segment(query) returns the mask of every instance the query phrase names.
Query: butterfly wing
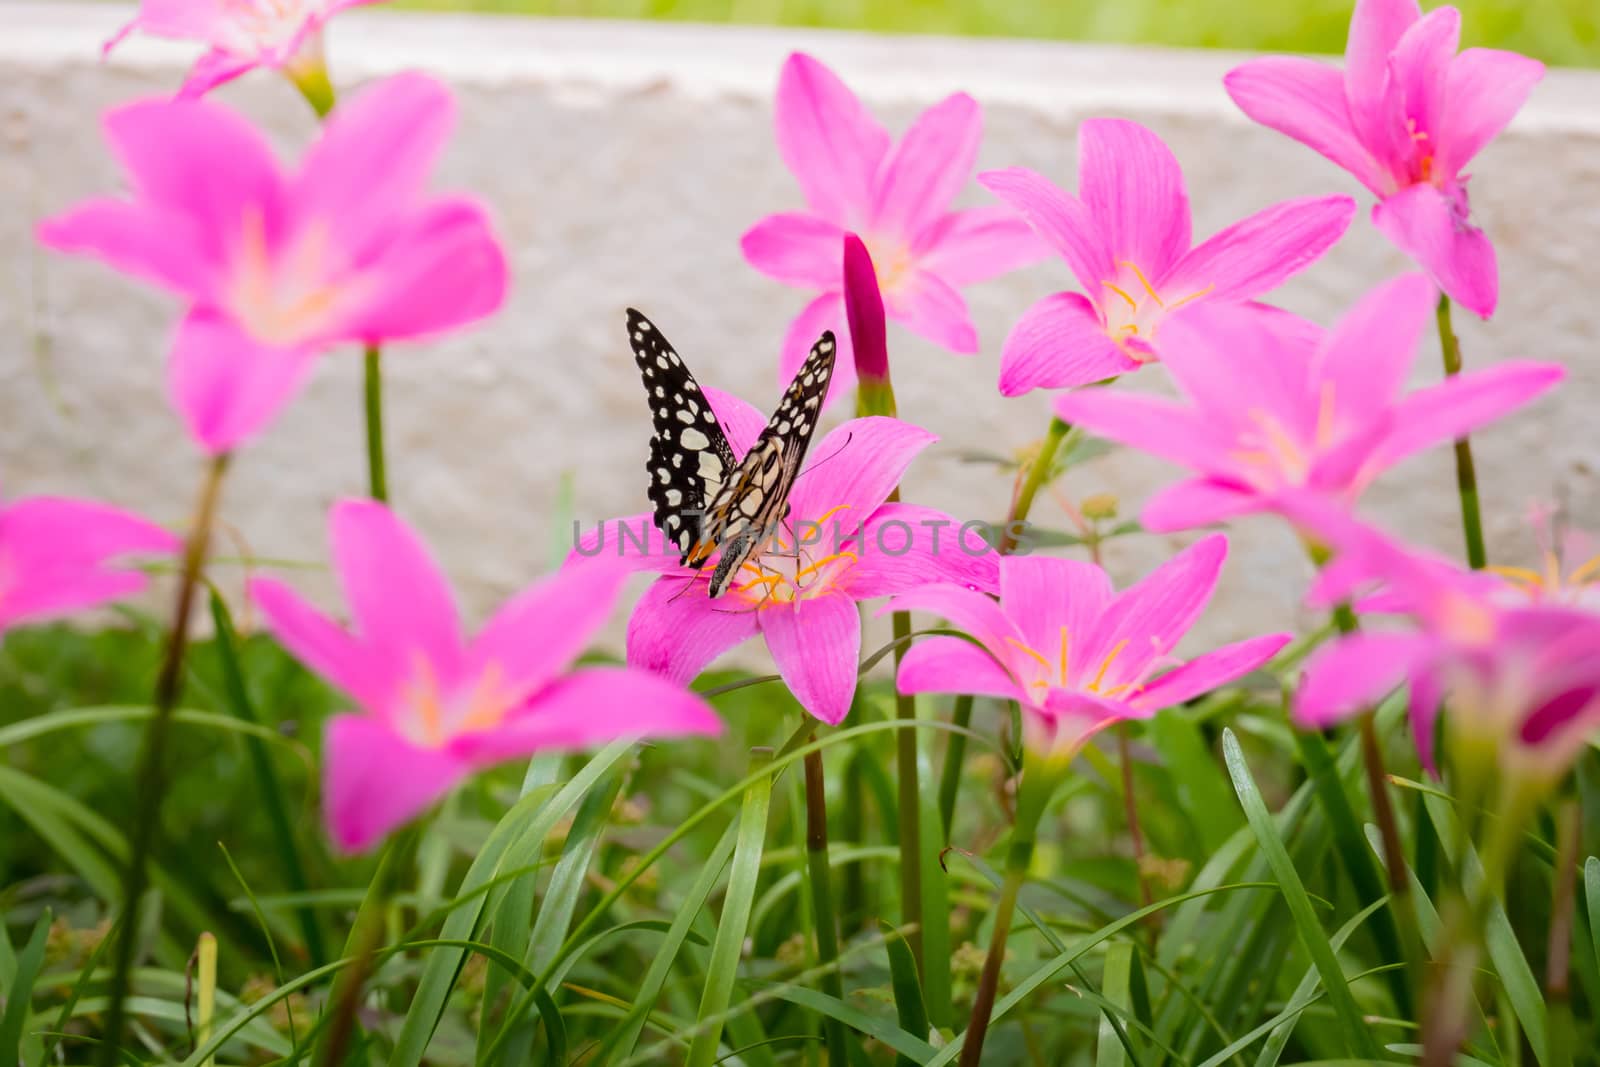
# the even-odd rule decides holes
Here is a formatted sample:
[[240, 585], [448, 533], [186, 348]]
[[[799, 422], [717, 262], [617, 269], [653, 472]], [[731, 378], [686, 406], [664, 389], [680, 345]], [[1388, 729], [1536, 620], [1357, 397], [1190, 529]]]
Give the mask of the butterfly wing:
[[713, 497], [707, 509], [702, 540], [690, 557], [690, 563], [706, 557], [719, 546], [723, 553], [710, 581], [709, 596], [720, 596], [737, 570], [773, 532], [788, 512], [788, 498], [815, 431], [836, 360], [836, 341], [831, 331], [821, 335], [787, 389], [773, 415], [741, 463]]
[[695, 545], [707, 503], [719, 492], [727, 475], [739, 464], [724, 432], [701, 389], [670, 343], [647, 317], [631, 307], [626, 311], [629, 340], [649, 399], [654, 427], [648, 462], [649, 494], [656, 526], [680, 552], [680, 563], [686, 562]]

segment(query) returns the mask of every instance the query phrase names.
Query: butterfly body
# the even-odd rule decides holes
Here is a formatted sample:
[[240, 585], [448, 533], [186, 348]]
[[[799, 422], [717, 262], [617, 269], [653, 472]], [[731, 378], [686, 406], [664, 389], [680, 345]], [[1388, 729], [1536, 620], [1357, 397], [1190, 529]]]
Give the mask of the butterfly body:
[[720, 551], [708, 588], [710, 598], [721, 596], [742, 567], [772, 534], [788, 513], [788, 499], [815, 430], [837, 353], [832, 332], [822, 334], [787, 389], [769, 422], [742, 459], [737, 457], [697, 382], [659, 330], [639, 312], [628, 309], [629, 339], [651, 404], [654, 428], [648, 461], [649, 491], [656, 525], [680, 553], [680, 564], [698, 566]]

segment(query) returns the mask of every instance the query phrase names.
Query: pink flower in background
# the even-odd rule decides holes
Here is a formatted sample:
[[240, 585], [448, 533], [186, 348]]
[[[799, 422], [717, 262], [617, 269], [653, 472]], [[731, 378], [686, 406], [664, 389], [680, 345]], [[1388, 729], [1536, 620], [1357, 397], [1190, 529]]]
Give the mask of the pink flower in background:
[[829, 396], [840, 396], [855, 379], [842, 302], [841, 241], [846, 232], [858, 233], [870, 251], [889, 316], [917, 334], [957, 353], [976, 353], [979, 341], [959, 289], [1039, 260], [1046, 252], [1023, 223], [998, 208], [950, 209], [951, 201], [969, 180], [983, 130], [979, 104], [966, 94], [954, 94], [922, 113], [897, 146], [856, 97], [828, 68], [806, 54], [793, 53], [784, 65], [777, 90], [776, 127], [780, 155], [801, 186], [809, 211], [766, 216], [741, 238], [744, 255], [755, 268], [784, 283], [822, 291], [792, 323], [783, 346], [778, 377], [785, 382], [796, 372], [815, 337], [831, 329], [842, 345]]
[[1237, 105], [1252, 119], [1300, 141], [1348, 171], [1379, 198], [1372, 215], [1376, 225], [1395, 245], [1418, 262], [1450, 297], [1481, 316], [1491, 316], [1497, 303], [1498, 277], [1494, 248], [1483, 232], [1471, 224], [1464, 167], [1511, 121], [1545, 71], [1542, 63], [1511, 52], [1475, 48], [1459, 53], [1460, 15], [1454, 7], [1440, 7], [1423, 16], [1416, 0], [1358, 0], [1350, 27], [1344, 71], [1301, 57], [1268, 57], [1249, 61], [1228, 74], [1224, 84]]
[[181, 541], [161, 528], [127, 512], [94, 501], [57, 497], [31, 497], [0, 506], [0, 631], [22, 623], [44, 621], [141, 592], [147, 585], [147, 577], [127, 564], [128, 557], [168, 557], [180, 551]]
[[1415, 453], [1466, 434], [1524, 406], [1553, 387], [1565, 372], [1556, 364], [1511, 361], [1408, 393], [1403, 390], [1433, 307], [1435, 290], [1423, 275], [1408, 275], [1375, 288], [1321, 340], [1285, 315], [1268, 316], [1246, 307], [1204, 307], [1174, 318], [1163, 335], [1162, 358], [1187, 402], [1108, 389], [1082, 390], [1059, 397], [1054, 408], [1061, 418], [1105, 437], [1158, 455], [1195, 472], [1197, 476], [1161, 491], [1146, 504], [1141, 521], [1152, 530], [1182, 530], [1250, 512], [1280, 509], [1286, 499], [1310, 493], [1349, 506], [1378, 474]]
[[1070, 754], [1093, 732], [1120, 720], [1147, 717], [1239, 678], [1268, 661], [1291, 637], [1287, 634], [1264, 636], [1228, 645], [1184, 663], [1170, 655], [1210, 601], [1227, 554], [1227, 539], [1218, 533], [1200, 540], [1119, 594], [1102, 568], [1085, 562], [1050, 557], [1007, 557], [1000, 561], [1000, 600], [954, 585], [929, 586], [895, 597], [885, 609], [922, 611], [945, 618], [976, 640], [946, 636], [924, 638], [905, 653], [896, 683], [901, 693], [957, 693], [1016, 700], [1022, 707], [1026, 744], [1046, 755]]
[[444, 86], [422, 75], [402, 75], [377, 84], [338, 108], [296, 172], [284, 172], [262, 135], [237, 113], [207, 101], [143, 102], [112, 110], [105, 119], [105, 133], [133, 187], [131, 199], [92, 199], [39, 226], [42, 243], [61, 251], [93, 255], [128, 273], [177, 293], [190, 303], [169, 357], [169, 394], [197, 441], [211, 453], [227, 452], [262, 429], [293, 396], [319, 354], [336, 345], [411, 339], [436, 335], [482, 318], [501, 306], [507, 286], [505, 259], [482, 206], [466, 197], [429, 197], [423, 186], [455, 120], [453, 102]]
[[[1346, 585], [1359, 581], [1383, 583], [1383, 610], [1403, 612], [1410, 625], [1403, 629], [1368, 629], [1336, 639], [1311, 657], [1295, 700], [1295, 720], [1318, 729], [1366, 711], [1403, 683], [1409, 685], [1409, 708], [1415, 742], [1425, 767], [1437, 774], [1434, 740], [1440, 704], [1449, 701], [1452, 731], [1474, 743], [1499, 749], [1501, 760], [1525, 772], [1543, 775], [1563, 772], [1600, 723], [1600, 612], [1562, 603], [1534, 602], [1493, 575], [1468, 571], [1440, 557], [1410, 549], [1332, 508], [1302, 501], [1295, 517], [1335, 550]], [[1319, 590], [1322, 602], [1345, 591], [1325, 583]]]
[[1538, 505], [1530, 510], [1529, 522], [1533, 529], [1539, 552], [1538, 567], [1491, 566], [1487, 569], [1504, 579], [1532, 602], [1577, 605], [1600, 613], [1600, 544], [1587, 532], [1571, 526], [1560, 509], [1546, 505]]
[[1196, 304], [1247, 301], [1272, 289], [1314, 262], [1344, 234], [1356, 207], [1352, 198], [1340, 196], [1286, 200], [1235, 224], [1191, 248], [1191, 219], [1183, 175], [1167, 146], [1147, 128], [1125, 120], [1091, 119], [1079, 126], [1079, 195], [1064, 192], [1036, 173], [1022, 168], [985, 172], [977, 180], [1023, 217], [1064, 258], [1084, 292], [1059, 292], [1033, 305], [1013, 329], [1002, 350], [1000, 392], [1011, 397], [1036, 389], [1080, 386], [1121, 375], [1157, 358], [1156, 334], [1171, 313]]
[[572, 668], [572, 663], [611, 614], [627, 571], [615, 565], [572, 568], [543, 579], [514, 597], [474, 636], [465, 639], [449, 585], [417, 537], [382, 504], [353, 499], [336, 505], [330, 515], [331, 559], [354, 620], [350, 631], [323, 616], [280, 581], [259, 578], [250, 583], [250, 594], [282, 645], [356, 701], [362, 711], [338, 715], [329, 722], [324, 745], [324, 800], [329, 831], [342, 850], [362, 850], [430, 806], [461, 780], [495, 763], [547, 749], [575, 749], [619, 738], [715, 734], [722, 726], [705, 701], [645, 672], [619, 667]]
[[137, 16], [104, 46], [107, 53], [135, 30], [159, 37], [198, 41], [209, 47], [187, 77], [181, 95], [187, 97], [198, 96], [259, 66], [285, 70], [293, 76], [302, 68], [322, 68], [322, 27], [333, 15], [346, 8], [378, 0], [141, 0]]
[[[658, 672], [674, 683], [686, 683], [722, 653], [760, 634], [788, 688], [805, 709], [824, 723], [837, 724], [847, 715], [855, 692], [861, 653], [859, 601], [885, 596], [931, 582], [956, 582], [972, 588], [994, 590], [996, 554], [978, 532], [966, 531], [950, 516], [924, 507], [885, 502], [916, 455], [936, 437], [891, 417], [869, 417], [848, 421], [812, 446], [810, 466], [794, 482], [783, 545], [766, 545], [746, 563], [726, 595], [712, 601], [706, 593], [712, 559], [703, 569], [681, 567], [647, 514], [614, 521], [580, 543], [574, 558], [624, 556], [636, 568], [663, 571], [636, 606], [627, 631], [629, 664]], [[736, 455], [742, 458], [766, 422], [751, 405], [708, 387], [704, 390]], [[639, 531], [648, 531], [650, 551], [638, 552]]]

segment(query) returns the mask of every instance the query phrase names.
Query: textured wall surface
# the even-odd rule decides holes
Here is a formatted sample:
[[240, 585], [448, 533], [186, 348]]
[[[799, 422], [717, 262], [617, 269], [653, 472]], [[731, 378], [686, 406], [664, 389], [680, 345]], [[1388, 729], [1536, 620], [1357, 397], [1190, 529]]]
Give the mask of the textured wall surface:
[[[439, 183], [474, 191], [493, 205], [512, 256], [516, 287], [505, 311], [484, 329], [389, 359], [391, 472], [397, 504], [437, 547], [474, 616], [548, 565], [564, 478], [584, 520], [641, 510], [647, 414], [623, 337], [622, 307], [636, 304], [657, 319], [703, 380], [771, 406], [778, 341], [805, 297], [757, 275], [741, 261], [737, 237], [762, 214], [801, 205], [772, 143], [771, 94], [783, 55], [802, 47], [835, 67], [894, 130], [948, 91], [968, 90], [986, 106], [981, 167], [1026, 164], [1073, 185], [1076, 123], [1096, 114], [1137, 118], [1166, 138], [1184, 166], [1201, 237], [1279, 198], [1359, 189], [1321, 157], [1242, 118], [1219, 84], [1238, 56], [1011, 42], [884, 38], [811, 32], [364, 13], [341, 18], [330, 35], [330, 65], [343, 88], [405, 68], [429, 69], [455, 85], [462, 113]], [[163, 401], [161, 365], [176, 306], [97, 264], [43, 254], [30, 240], [35, 220], [119, 181], [97, 134], [96, 115], [121, 100], [174, 90], [193, 49], [134, 40], [101, 65], [98, 48], [127, 12], [113, 5], [0, 4], [0, 487], [8, 494], [51, 491], [106, 497], [175, 524], [184, 519], [199, 466]], [[1492, 552], [1510, 562], [1532, 549], [1521, 519], [1530, 499], [1564, 494], [1582, 522], [1600, 529], [1600, 187], [1600, 74], [1556, 71], [1474, 170], [1474, 211], [1500, 248], [1504, 298], [1494, 323], [1459, 322], [1469, 368], [1515, 354], [1563, 361], [1572, 375], [1560, 394], [1478, 438]], [[968, 291], [984, 347], [978, 358], [953, 358], [890, 326], [901, 413], [943, 437], [909, 475], [907, 497], [980, 519], [1003, 513], [1010, 489], [991, 470], [959, 462], [963, 449], [1015, 450], [1044, 432], [1046, 398], [1002, 399], [994, 389], [1000, 340], [1031, 300], [1070, 284], [1065, 266], [1054, 261]], [[235, 466], [225, 501], [226, 528], [239, 553], [320, 562], [325, 506], [365, 484], [356, 353], [330, 354], [303, 396]], [[1292, 537], [1276, 522], [1239, 523], [1223, 590], [1197, 638], [1215, 641], [1298, 623], [1307, 568]], [[1448, 449], [1397, 468], [1370, 492], [1370, 511], [1409, 536], [1458, 551], [1459, 530]], [[1276, 294], [1277, 302], [1326, 323], [1368, 286], [1406, 265], [1366, 223], [1364, 214], [1323, 263]], [[289, 154], [314, 135], [314, 118], [288, 85], [260, 74], [224, 89], [220, 97], [260, 120]], [[1072, 496], [1109, 488], [1132, 510], [1176, 472], [1162, 462], [1119, 451], [1084, 468], [1064, 488]], [[1186, 539], [1140, 536], [1111, 546], [1107, 563], [1126, 580]], [[1436, 348], [1418, 358], [1417, 382], [1439, 379]], [[1058, 505], [1045, 499], [1035, 517], [1062, 526]], [[1132, 387], [1163, 389], [1161, 371], [1147, 370]]]

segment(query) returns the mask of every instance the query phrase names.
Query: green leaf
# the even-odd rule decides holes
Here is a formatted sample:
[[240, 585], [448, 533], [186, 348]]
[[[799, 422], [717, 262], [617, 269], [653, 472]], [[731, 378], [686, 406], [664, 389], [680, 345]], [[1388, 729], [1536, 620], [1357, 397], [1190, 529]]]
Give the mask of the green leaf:
[[[914, 956], [907, 941], [890, 924], [879, 922], [889, 934], [885, 944], [891, 975], [891, 984], [896, 1006], [900, 1031], [913, 1035], [927, 1035], [930, 1027]], [[896, 1062], [901, 1067], [913, 1061], [902, 1055]]]
[[[702, 1022], [719, 1018], [726, 1013], [731, 1000], [757, 886], [770, 809], [772, 777], [762, 774], [745, 791], [740, 817], [738, 834], [726, 893], [697, 1017]], [[717, 1057], [722, 1027], [720, 1020], [696, 1032], [686, 1061], [687, 1067], [710, 1067]], [[771, 759], [771, 750], [756, 750], [751, 773], [764, 769]]]
[[1326, 933], [1318, 921], [1310, 899], [1257, 788], [1231, 729], [1225, 729], [1222, 736], [1225, 761], [1248, 821], [1275, 876], [1303, 945], [1311, 957], [1343, 1032], [1358, 1055], [1377, 1059], [1380, 1051], [1354, 999]]
[[[1131, 942], [1121, 941], [1109, 944], [1105, 955], [1101, 983], [1101, 995], [1110, 1003], [1131, 1014], [1132, 1006], [1132, 978], [1137, 949]], [[1116, 1025], [1116, 1017], [1109, 1012], [1101, 1016], [1096, 1049], [1095, 1067], [1126, 1067], [1131, 1063], [1137, 1063], [1129, 1046], [1130, 1037]]]
[[29, 1014], [34, 984], [42, 964], [50, 927], [53, 920], [53, 913], [47, 908], [35, 924], [29, 940], [15, 957], [16, 965], [12, 979], [3, 991], [5, 995], [5, 1011], [0, 1017], [0, 1067], [18, 1067], [22, 1058], [22, 1040], [24, 1025]]
[[790, 984], [772, 990], [774, 996], [839, 1020], [848, 1026], [877, 1040], [896, 1052], [901, 1057], [920, 1066], [928, 1063], [936, 1050], [924, 1040], [906, 1032], [900, 1027], [877, 1018], [814, 989]]
[[1587, 859], [1584, 869], [1585, 896], [1595, 956], [1600, 961], [1600, 857], [1591, 856]]

